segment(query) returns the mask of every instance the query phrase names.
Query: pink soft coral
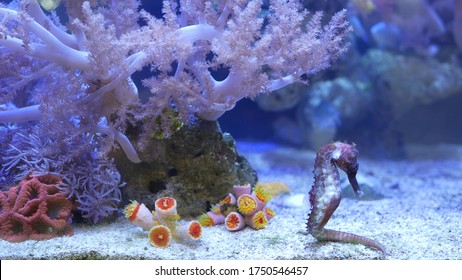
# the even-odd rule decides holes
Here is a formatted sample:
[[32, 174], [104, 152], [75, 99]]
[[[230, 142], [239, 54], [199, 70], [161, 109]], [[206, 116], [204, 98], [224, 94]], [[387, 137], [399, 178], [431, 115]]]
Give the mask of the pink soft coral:
[[[34, 105], [0, 112], [0, 122], [20, 122], [40, 119], [46, 134], [65, 141], [87, 134], [105, 136], [101, 145], [111, 147], [116, 141], [132, 162], [140, 162], [137, 152], [124, 133], [132, 115], [145, 124], [145, 131], [153, 131], [159, 126], [168, 131], [172, 119], [190, 120], [193, 113], [206, 120], [215, 120], [232, 108], [240, 99], [274, 91], [323, 69], [347, 49], [346, 37], [351, 29], [345, 19], [346, 12], [342, 11], [335, 15], [326, 27], [321, 25], [321, 13], [316, 13], [307, 21], [308, 13], [298, 0], [272, 0], [267, 11], [262, 10], [262, 1], [252, 0], [205, 1], [199, 0], [163, 0], [163, 19], [156, 18], [144, 11], [138, 11], [138, 2], [134, 0], [120, 1], [64, 1], [69, 18], [67, 29], [50, 18], [42, 11], [37, 0], [21, 0], [19, 9], [0, 5], [0, 102], [8, 102], [28, 84], [40, 79], [43, 83], [34, 83]], [[151, 67], [152, 75], [143, 83], [152, 93], [150, 101], [143, 105], [144, 110], [133, 112], [138, 99], [138, 87], [130, 77], [145, 66]], [[226, 73], [220, 79], [215, 76], [216, 72]], [[137, 24], [139, 19], [145, 20], [144, 27]]]
[[12, 242], [21, 242], [29, 239], [38, 240], [48, 239], [59, 236], [68, 236], [73, 235], [73, 230], [70, 224], [70, 218], [72, 207], [72, 203], [65, 198], [59, 191], [58, 187], [61, 179], [53, 174], [34, 177], [29, 176], [17, 185], [4, 192], [0, 192], [0, 238]]

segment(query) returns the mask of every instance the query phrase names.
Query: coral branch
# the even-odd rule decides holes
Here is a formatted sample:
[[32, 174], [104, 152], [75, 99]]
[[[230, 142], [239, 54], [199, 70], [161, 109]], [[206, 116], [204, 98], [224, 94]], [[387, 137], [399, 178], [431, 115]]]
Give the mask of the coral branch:
[[43, 43], [26, 42], [26, 41], [0, 33], [0, 46], [4, 46], [17, 52], [23, 53], [35, 57], [49, 60], [64, 66], [85, 70], [89, 69], [90, 65], [88, 59], [88, 53], [74, 49], [64, 44], [49, 31], [32, 19], [26, 20], [22, 19], [16, 11], [4, 8], [0, 8], [0, 16], [3, 16], [9, 19], [13, 19], [21, 23], [24, 28], [33, 32]]
[[39, 109], [39, 105], [35, 105], [31, 106], [3, 111], [0, 111], [0, 122], [23, 122], [35, 120], [39, 120], [41, 117], [41, 113]]
[[28, 0], [27, 10], [29, 14], [34, 18], [36, 22], [42, 26], [47, 26], [50, 33], [54, 35], [58, 40], [69, 47], [74, 49], [78, 49], [79, 45], [78, 41], [76, 37], [64, 31], [55, 25], [44, 13], [39, 4], [37, 0]]

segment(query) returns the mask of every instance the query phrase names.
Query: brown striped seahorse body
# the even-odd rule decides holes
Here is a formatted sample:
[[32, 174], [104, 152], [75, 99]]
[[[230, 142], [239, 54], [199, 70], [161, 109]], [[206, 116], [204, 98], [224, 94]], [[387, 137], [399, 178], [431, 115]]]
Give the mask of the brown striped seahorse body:
[[326, 229], [324, 227], [340, 203], [341, 197], [341, 191], [339, 175], [337, 167], [344, 171], [348, 175], [348, 179], [356, 194], [361, 196], [362, 194], [360, 187], [356, 179], [356, 175], [359, 166], [357, 160], [358, 152], [354, 144], [350, 144], [339, 142], [334, 142], [324, 146], [318, 152], [315, 160], [314, 171], [314, 183], [309, 193], [310, 207], [311, 211], [308, 218], [307, 227], [309, 233], [319, 241], [331, 241], [361, 244], [375, 248], [385, 254], [385, 249], [383, 245], [371, 239], [353, 234], [334, 230]]

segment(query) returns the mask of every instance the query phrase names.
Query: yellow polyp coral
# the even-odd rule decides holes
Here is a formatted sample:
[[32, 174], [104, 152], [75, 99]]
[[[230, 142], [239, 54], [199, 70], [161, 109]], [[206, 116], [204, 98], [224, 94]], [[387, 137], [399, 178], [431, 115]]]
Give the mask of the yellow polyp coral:
[[224, 214], [220, 212], [216, 213], [211, 211], [208, 212], [203, 214], [199, 217], [199, 223], [203, 226], [212, 226], [217, 225], [223, 223], [225, 218]]
[[199, 223], [203, 226], [207, 227], [215, 225], [214, 224], [213, 219], [206, 213], [203, 214], [198, 217], [198, 219]]
[[238, 204], [238, 210], [245, 215], [249, 215], [254, 213], [257, 207], [257, 203], [254, 197], [250, 195], [244, 195], [240, 196], [237, 202]]
[[212, 207], [211, 211], [203, 214], [199, 217], [199, 223], [203, 226], [211, 226], [223, 223], [225, 224], [225, 228], [231, 231], [237, 231], [243, 228], [246, 224], [255, 229], [261, 229], [267, 226], [269, 220], [275, 216], [275, 212], [266, 206], [266, 205], [272, 197], [271, 193], [266, 190], [265, 185], [257, 183], [252, 192], [250, 184], [239, 186], [233, 186], [234, 194], [229, 194], [228, 196]]
[[265, 207], [263, 210], [263, 212], [268, 220], [272, 219], [276, 214], [275, 214], [274, 210], [270, 209], [272, 208]]
[[230, 193], [227, 197], [219, 202], [219, 204], [234, 204], [236, 203], [236, 199], [234, 195]]
[[140, 202], [139, 204], [136, 200], [132, 200], [131, 199], [130, 204], [126, 205], [123, 211], [124, 215], [132, 221], [136, 215], [137, 212], [140, 206]]
[[156, 200], [155, 205], [157, 211], [151, 211], [143, 204], [136, 201], [131, 201], [123, 210], [125, 216], [134, 224], [141, 227], [144, 230], [149, 230], [148, 238], [151, 244], [156, 247], [163, 248], [167, 247], [170, 243], [172, 238], [181, 241], [195, 241], [201, 238], [202, 234], [202, 227], [200, 222], [196, 221], [191, 221], [186, 224], [179, 222], [180, 217], [176, 211], [176, 199], [169, 197], [163, 197]]
[[253, 228], [258, 230], [266, 227], [268, 223], [268, 220], [265, 215], [262, 211], [259, 211], [252, 216], [248, 217], [248, 225]]
[[234, 213], [230, 213], [227, 217], [225, 224], [227, 229], [233, 229], [237, 228], [238, 224], [239, 224], [239, 220], [236, 214]]
[[265, 203], [269, 202], [271, 200], [272, 196], [262, 185], [258, 184], [254, 187], [253, 191], [255, 192], [255, 196], [261, 201]]

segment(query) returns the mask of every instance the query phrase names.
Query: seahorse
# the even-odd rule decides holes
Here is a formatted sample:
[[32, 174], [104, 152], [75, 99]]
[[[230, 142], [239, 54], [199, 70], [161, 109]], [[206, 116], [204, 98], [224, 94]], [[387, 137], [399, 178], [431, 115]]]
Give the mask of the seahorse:
[[360, 196], [363, 194], [357, 181], [356, 176], [359, 166], [357, 161], [358, 151], [355, 144], [350, 144], [339, 142], [334, 142], [320, 148], [315, 159], [314, 170], [314, 183], [309, 193], [310, 211], [307, 223], [308, 232], [315, 238], [320, 241], [329, 241], [360, 244], [372, 247], [380, 251], [385, 254], [385, 247], [377, 241], [361, 236], [350, 233], [333, 230], [324, 228], [341, 201], [341, 191], [338, 167], [346, 173], [349, 181], [356, 195]]

